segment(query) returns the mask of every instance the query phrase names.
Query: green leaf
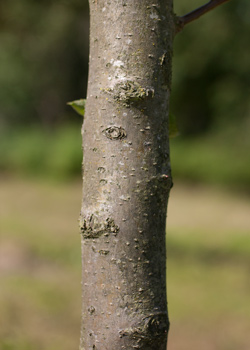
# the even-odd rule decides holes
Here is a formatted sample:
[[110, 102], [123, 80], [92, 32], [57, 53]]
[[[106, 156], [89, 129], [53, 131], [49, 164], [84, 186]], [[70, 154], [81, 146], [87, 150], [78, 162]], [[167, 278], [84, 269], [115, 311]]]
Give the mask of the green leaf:
[[169, 137], [172, 138], [173, 138], [179, 135], [180, 134], [178, 129], [177, 127], [176, 120], [175, 116], [171, 113], [169, 113]]
[[69, 105], [79, 114], [82, 116], [84, 116], [85, 112], [85, 107], [86, 99], [78, 99], [80, 100], [76, 100], [71, 102], [66, 103]]

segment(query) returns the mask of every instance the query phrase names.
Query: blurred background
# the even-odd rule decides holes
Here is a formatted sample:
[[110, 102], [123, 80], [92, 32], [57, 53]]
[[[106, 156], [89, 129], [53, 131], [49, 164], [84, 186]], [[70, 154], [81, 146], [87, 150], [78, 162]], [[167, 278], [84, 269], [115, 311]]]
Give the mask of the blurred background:
[[[86, 96], [88, 65], [88, 0], [24, 0], [0, 1], [0, 350], [78, 349], [80, 324], [81, 286], [80, 240], [77, 222], [81, 198], [81, 166], [82, 156], [80, 131], [82, 120], [66, 103]], [[175, 185], [171, 193], [168, 215], [168, 295], [171, 324], [168, 350], [196, 349], [209, 350], [250, 350], [250, 161], [249, 157], [250, 145], [250, 0], [238, 0], [227, 3], [188, 26], [175, 40], [171, 113], [175, 115], [180, 135], [171, 141], [171, 158]], [[203, 0], [175, 0], [175, 13], [182, 15], [203, 4]]]

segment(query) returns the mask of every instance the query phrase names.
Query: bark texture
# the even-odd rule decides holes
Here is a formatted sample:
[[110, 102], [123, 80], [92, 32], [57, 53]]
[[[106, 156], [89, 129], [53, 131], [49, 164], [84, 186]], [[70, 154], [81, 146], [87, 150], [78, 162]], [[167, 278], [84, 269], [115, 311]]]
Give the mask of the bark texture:
[[82, 305], [81, 350], [119, 350], [124, 349], [165, 350], [169, 325], [166, 296], [166, 261], [165, 234], [167, 202], [172, 183], [169, 156], [168, 121], [168, 110], [171, 76], [172, 43], [174, 31], [174, 16], [172, 10], [172, 0], [145, 0], [141, 1], [129, 0], [90, 0], [90, 54], [88, 92], [85, 118], [82, 130], [83, 140], [83, 199], [80, 218], [80, 227], [82, 239], [83, 289]]

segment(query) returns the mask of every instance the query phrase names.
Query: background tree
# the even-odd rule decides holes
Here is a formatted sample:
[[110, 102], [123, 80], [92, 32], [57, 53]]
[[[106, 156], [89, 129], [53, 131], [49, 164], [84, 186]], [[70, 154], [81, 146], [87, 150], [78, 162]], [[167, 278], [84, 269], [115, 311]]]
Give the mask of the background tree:
[[[56, 2], [27, 0], [20, 2], [14, 0], [5, 5], [1, 4], [0, 27], [0, 130], [1, 136], [0, 159], [0, 167], [2, 171], [39, 175], [43, 177], [61, 177], [69, 179], [73, 176], [80, 176], [81, 168], [81, 141], [78, 131], [82, 121], [64, 102], [79, 98], [85, 98], [88, 69], [88, 5], [87, 0], [60, 1]], [[188, 26], [175, 40], [173, 70], [174, 75], [171, 98], [171, 111], [176, 117], [181, 137], [172, 141], [172, 166], [175, 177], [199, 181], [205, 181], [233, 187], [240, 187], [245, 191], [249, 187], [250, 171], [248, 159], [249, 137], [249, 56], [248, 39], [250, 30], [249, 21], [250, 4], [248, 0], [228, 2], [227, 6], [218, 7], [212, 14], [204, 16], [198, 30], [199, 23]], [[174, 5], [176, 13], [184, 14], [202, 3], [198, 0], [177, 0]], [[208, 167], [203, 153], [213, 156], [213, 165]], [[230, 166], [231, 155], [235, 160], [235, 167]], [[188, 147], [188, 153], [183, 161], [182, 154]]]

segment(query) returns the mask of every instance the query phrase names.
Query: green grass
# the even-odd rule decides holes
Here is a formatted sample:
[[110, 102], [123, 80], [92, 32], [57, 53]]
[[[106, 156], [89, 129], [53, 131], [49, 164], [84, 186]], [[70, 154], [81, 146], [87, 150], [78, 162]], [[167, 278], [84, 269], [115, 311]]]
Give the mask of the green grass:
[[0, 350], [29, 349], [77, 349], [79, 341], [81, 293], [81, 265], [78, 227], [77, 218], [80, 206], [80, 188], [79, 184], [68, 187], [38, 183], [13, 181], [2, 177], [1, 186], [1, 207], [0, 224], [1, 228], [0, 249], [0, 265], [1, 277], [0, 300]]
[[200, 262], [198, 263], [211, 264], [234, 263], [240, 263], [242, 262], [250, 265], [250, 237], [249, 232], [227, 232], [227, 239], [220, 239], [220, 235], [219, 232], [214, 231], [212, 236], [210, 231], [203, 227], [202, 232], [193, 230], [192, 231], [186, 230], [186, 234], [184, 236], [174, 230], [171, 230], [169, 235], [168, 242], [170, 256], [178, 256], [182, 259], [192, 259]]
[[[77, 349], [79, 342], [81, 306], [81, 273], [80, 240], [77, 222], [81, 198], [81, 183], [54, 184], [3, 178], [0, 184], [1, 199], [0, 208], [0, 224], [1, 228], [0, 247], [0, 310], [0, 350], [28, 349], [59, 350]], [[168, 230], [168, 296], [171, 325], [169, 340], [169, 350], [191, 349], [196, 350], [249, 350], [250, 338], [247, 331], [250, 321], [249, 268], [250, 245], [249, 200], [222, 192], [216, 196], [211, 189], [187, 187], [177, 183], [170, 198]], [[206, 216], [199, 215], [199, 220], [191, 216], [202, 208], [206, 209]], [[208, 224], [210, 218], [217, 215], [221, 212], [219, 225], [215, 222]], [[182, 208], [180, 203], [185, 203], [189, 197], [189, 205]], [[235, 216], [229, 213], [233, 209]], [[225, 206], [226, 214], [222, 214]]]
[[[250, 258], [250, 241], [249, 232], [228, 232], [225, 238], [221, 239], [219, 232], [215, 232], [207, 231], [205, 228], [198, 231], [189, 231], [182, 235], [177, 229], [169, 231], [168, 246], [168, 255], [169, 263], [168, 268], [170, 281], [169, 286], [170, 308], [174, 310], [174, 317], [187, 317], [191, 313], [197, 317], [201, 317], [212, 321], [215, 317], [231, 314], [232, 308], [239, 316], [248, 318], [250, 314], [250, 299], [248, 289]], [[191, 299], [182, 298], [186, 294]], [[171, 306], [171, 298], [173, 298], [173, 303]]]

